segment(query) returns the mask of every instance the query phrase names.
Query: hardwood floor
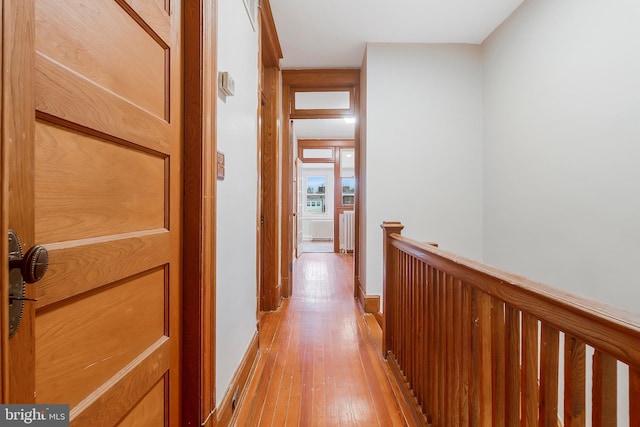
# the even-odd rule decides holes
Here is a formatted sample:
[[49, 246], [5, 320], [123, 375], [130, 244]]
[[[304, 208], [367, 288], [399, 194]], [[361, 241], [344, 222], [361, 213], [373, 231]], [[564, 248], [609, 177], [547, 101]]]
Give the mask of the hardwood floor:
[[333, 239], [329, 241], [304, 241], [300, 248], [300, 253], [327, 253], [334, 252], [334, 244]]
[[299, 259], [296, 266], [293, 297], [284, 301], [279, 311], [263, 313], [260, 323], [260, 339], [261, 355], [253, 377], [236, 413], [232, 426], [395, 426], [414, 425], [407, 422], [406, 409], [396, 400], [400, 392], [390, 380], [390, 373], [381, 356], [381, 332], [373, 316], [364, 317], [353, 296], [353, 256], [331, 253], [305, 253]]

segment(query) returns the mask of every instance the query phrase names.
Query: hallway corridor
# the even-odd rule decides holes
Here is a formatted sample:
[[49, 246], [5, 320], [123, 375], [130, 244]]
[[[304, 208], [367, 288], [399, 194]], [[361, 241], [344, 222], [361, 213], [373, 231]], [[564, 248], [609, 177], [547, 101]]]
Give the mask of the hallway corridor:
[[237, 410], [234, 426], [403, 426], [407, 423], [395, 396], [400, 393], [388, 379], [389, 372], [381, 357], [381, 331], [372, 315], [363, 316], [353, 296], [353, 256], [331, 253], [306, 253], [299, 258], [296, 265], [293, 297], [284, 301], [279, 311], [263, 314], [260, 323], [260, 338], [261, 356], [245, 397]]

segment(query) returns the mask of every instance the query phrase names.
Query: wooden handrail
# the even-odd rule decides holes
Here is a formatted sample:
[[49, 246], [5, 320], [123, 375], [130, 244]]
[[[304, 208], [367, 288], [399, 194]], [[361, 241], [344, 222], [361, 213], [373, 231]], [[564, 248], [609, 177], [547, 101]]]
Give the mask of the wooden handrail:
[[[640, 426], [640, 315], [571, 294], [454, 254], [430, 244], [421, 243], [401, 236], [402, 223], [382, 223], [384, 234], [383, 314], [384, 318], [383, 352], [400, 383], [406, 384], [406, 396], [415, 403], [415, 417], [417, 421], [435, 426], [466, 425], [490, 426], [494, 425], [557, 426], [559, 397], [564, 400], [564, 426], [583, 426], [587, 407], [591, 406], [593, 427], [617, 425], [617, 360], [629, 366], [629, 416], [631, 426]], [[585, 402], [586, 347], [594, 350], [591, 402]], [[558, 387], [560, 363], [564, 368], [564, 387]], [[564, 360], [560, 360], [560, 348], [564, 348]], [[563, 388], [564, 396], [557, 396]]]

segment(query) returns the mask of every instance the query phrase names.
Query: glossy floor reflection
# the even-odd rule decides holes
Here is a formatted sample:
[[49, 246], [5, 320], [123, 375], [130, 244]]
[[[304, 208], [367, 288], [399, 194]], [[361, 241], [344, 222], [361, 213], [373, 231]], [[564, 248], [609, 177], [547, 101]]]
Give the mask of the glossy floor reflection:
[[397, 391], [389, 380], [389, 373], [382, 360], [380, 346], [380, 330], [372, 316], [364, 317], [353, 297], [353, 256], [331, 253], [310, 253], [301, 255], [296, 266], [293, 298], [284, 301], [278, 312], [264, 313], [260, 323], [261, 357], [244, 399], [237, 411], [234, 426], [402, 426], [407, 424], [396, 398]]
[[329, 241], [304, 241], [300, 248], [300, 253], [319, 253], [334, 252], [334, 244], [333, 239]]

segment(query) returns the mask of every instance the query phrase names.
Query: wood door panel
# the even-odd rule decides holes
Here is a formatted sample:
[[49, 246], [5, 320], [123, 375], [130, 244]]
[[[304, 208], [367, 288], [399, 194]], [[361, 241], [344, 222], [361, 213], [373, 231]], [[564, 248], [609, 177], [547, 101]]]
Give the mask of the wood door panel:
[[171, 127], [166, 121], [155, 116], [113, 93], [82, 77], [36, 52], [35, 63], [36, 117], [89, 133], [93, 132], [103, 138], [138, 145], [154, 151], [167, 154], [171, 148], [171, 142], [174, 138]]
[[[43, 243], [50, 252], [50, 269], [42, 282], [27, 286], [27, 296], [39, 298], [35, 303], [26, 302], [22, 327], [14, 338], [2, 337], [2, 393], [4, 401], [70, 404], [72, 426], [156, 425], [171, 426], [180, 424], [180, 361], [182, 201], [182, 4], [180, 0], [3, 0], [0, 12], [16, 19], [3, 31], [3, 104], [12, 114], [2, 114], [4, 191], [3, 198], [11, 202], [5, 210], [5, 228], [16, 229], [26, 248]], [[19, 92], [21, 103], [16, 100], [5, 95]]]
[[48, 305], [152, 269], [168, 263], [170, 259], [169, 240], [170, 236], [166, 229], [147, 232], [126, 234], [97, 239], [77, 241], [47, 245], [50, 261], [46, 276], [36, 284], [36, 309], [40, 309]]
[[74, 407], [97, 389], [164, 335], [167, 329], [165, 312], [167, 308], [165, 270], [161, 269], [104, 289], [83, 298], [79, 298], [36, 314], [36, 379], [37, 401], [45, 403], [67, 403]]
[[76, 0], [65, 0], [66, 7], [62, 8], [50, 0], [36, 0], [36, 32], [35, 45], [36, 51], [87, 79], [161, 118], [167, 118], [167, 84], [170, 80], [166, 77], [167, 46], [163, 41], [155, 39], [145, 26], [141, 26], [137, 19], [144, 23], [137, 14], [130, 16], [131, 8], [124, 9], [121, 5], [114, 1]]
[[153, 388], [131, 411], [118, 425], [118, 427], [154, 427], [163, 426], [166, 391], [166, 385], [163, 377]]
[[36, 240], [41, 244], [82, 239], [107, 235], [161, 228], [165, 227], [166, 196], [165, 185], [165, 159], [124, 146], [37, 121], [36, 126], [36, 173], [35, 177], [36, 211]]
[[[170, 366], [170, 347], [168, 338], [164, 337], [159, 340], [151, 347], [117, 374], [99, 390], [91, 395], [76, 407], [71, 410], [71, 427], [105, 427], [115, 425], [128, 414], [128, 411], [144, 398], [160, 379], [163, 379], [167, 389], [171, 387], [167, 372]], [[175, 422], [170, 424], [166, 417], [164, 423], [159, 425], [167, 426], [180, 425]], [[164, 410], [167, 416], [167, 408], [170, 404], [168, 396], [164, 401], [165, 405]]]
[[171, 34], [170, 19], [168, 13], [166, 1], [161, 0], [116, 0], [121, 4], [123, 8], [130, 7], [140, 18], [146, 24], [150, 27], [155, 34], [159, 37], [168, 45], [170, 44], [170, 32]]

